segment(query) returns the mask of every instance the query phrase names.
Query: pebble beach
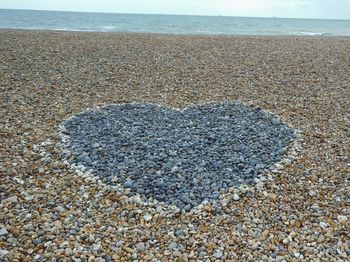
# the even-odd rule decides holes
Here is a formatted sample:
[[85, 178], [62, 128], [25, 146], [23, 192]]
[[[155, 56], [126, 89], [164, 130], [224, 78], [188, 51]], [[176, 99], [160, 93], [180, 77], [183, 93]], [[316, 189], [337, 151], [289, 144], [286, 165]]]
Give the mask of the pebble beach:
[[[0, 30], [0, 238], [0, 261], [271, 261], [349, 261], [350, 254], [350, 37], [344, 37], [171, 35], [161, 34], [64, 32], [48, 31]], [[223, 103], [239, 102], [249, 107], [261, 109], [271, 113], [299, 134], [286, 149], [285, 157], [257, 176], [250, 183], [215, 189], [215, 199], [191, 204], [152, 200], [147, 202], [133, 193], [130, 185], [118, 188], [106, 183], [104, 178], [75, 169], [64, 156], [60, 126], [73, 116], [92, 108], [104, 108], [112, 104], [150, 104], [168, 108], [183, 109], [212, 102]], [[183, 117], [176, 116], [159, 124], [174, 123]], [[180, 165], [169, 165], [170, 172], [181, 172]], [[137, 162], [138, 173], [144, 164]], [[283, 141], [292, 137], [287, 131]], [[226, 163], [216, 162], [219, 169]]]

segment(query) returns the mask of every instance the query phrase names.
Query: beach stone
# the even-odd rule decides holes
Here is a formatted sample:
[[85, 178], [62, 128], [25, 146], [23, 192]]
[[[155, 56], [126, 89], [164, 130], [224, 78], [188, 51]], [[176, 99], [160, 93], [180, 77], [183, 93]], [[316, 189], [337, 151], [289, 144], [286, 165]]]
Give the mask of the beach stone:
[[58, 206], [54, 209], [56, 209], [56, 211], [60, 213], [65, 211], [65, 207], [64, 209], [62, 206]]
[[124, 187], [130, 189], [130, 194], [139, 194], [176, 206], [181, 210], [189, 211], [204, 200], [216, 201], [220, 195], [220, 190], [246, 183], [254, 183], [254, 179], [263, 171], [263, 167], [271, 167], [281, 159], [294, 135], [294, 130], [283, 123], [274, 115], [261, 109], [248, 106], [238, 102], [206, 103], [181, 110], [162, 107], [154, 104], [136, 103], [113, 105], [86, 111], [70, 118], [61, 124], [62, 150], [68, 150], [73, 154], [69, 160], [71, 165], [80, 166], [79, 170], [90, 170], [108, 184], [112, 184], [113, 177], [117, 177]]
[[233, 198], [232, 196], [233, 200], [238, 201], [240, 198], [241, 197], [237, 194], [233, 194]]
[[180, 255], [176, 260], [175, 258], [175, 262], [188, 262], [189, 261], [187, 256], [185, 255]]
[[147, 214], [143, 214], [145, 215], [143, 216], [145, 221], [148, 222], [152, 220], [152, 215], [148, 213], [145, 213]]
[[137, 250], [140, 252], [144, 252], [146, 249], [146, 247], [144, 243], [142, 242], [140, 242], [135, 245]]
[[92, 243], [90, 244], [95, 243], [95, 236], [92, 234], [90, 234], [88, 238], [89, 243]]
[[220, 259], [223, 255], [222, 251], [217, 249], [216, 251], [215, 249], [215, 253], [214, 251], [213, 255], [215, 258]]
[[342, 215], [338, 215], [338, 217], [337, 218], [340, 223], [345, 223], [347, 220], [347, 216]]
[[4, 200], [4, 202], [17, 203], [18, 201], [18, 197], [16, 196], [10, 196], [12, 197], [8, 197], [8, 198]]
[[176, 247], [177, 249], [177, 245], [178, 246], [176, 242], [170, 242], [169, 246], [168, 244], [168, 249], [171, 250], [175, 249]]
[[4, 249], [0, 249], [0, 258], [2, 258], [6, 256], [9, 252], [9, 251]]
[[176, 250], [172, 252], [172, 255], [176, 257], [181, 257], [182, 255], [182, 253], [178, 250]]
[[8, 230], [7, 232], [6, 228], [1, 228], [0, 231], [0, 236], [3, 236], [8, 234]]
[[329, 224], [324, 222], [320, 222], [319, 225], [320, 227], [324, 229], [328, 227], [329, 225]]

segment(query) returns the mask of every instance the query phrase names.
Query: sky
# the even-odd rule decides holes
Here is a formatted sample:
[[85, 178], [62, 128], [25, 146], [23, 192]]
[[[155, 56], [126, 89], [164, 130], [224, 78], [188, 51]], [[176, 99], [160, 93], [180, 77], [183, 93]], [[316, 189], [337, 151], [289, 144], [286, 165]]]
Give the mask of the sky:
[[328, 19], [350, 19], [350, 0], [0, 0], [0, 8], [17, 9], [51, 10], [66, 11], [106, 12], [115, 13], [139, 13], [162, 14], [204, 15], [241, 16], [270, 17], [305, 18]]

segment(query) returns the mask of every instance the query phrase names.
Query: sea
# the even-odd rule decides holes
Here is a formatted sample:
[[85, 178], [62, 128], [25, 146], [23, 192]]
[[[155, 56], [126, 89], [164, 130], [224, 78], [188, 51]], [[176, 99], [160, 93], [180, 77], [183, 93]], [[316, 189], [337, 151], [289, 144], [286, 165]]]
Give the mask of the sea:
[[291, 35], [314, 36], [350, 36], [350, 20], [296, 19], [281, 18], [273, 17], [269, 18], [247, 17], [206, 16], [171, 15], [149, 14], [98, 13], [78, 12], [46, 11], [4, 9], [0, 9], [0, 28], [5, 29], [23, 29], [46, 30], [78, 31], [105, 32], [142, 32], [157, 33], [178, 34], [243, 35]]

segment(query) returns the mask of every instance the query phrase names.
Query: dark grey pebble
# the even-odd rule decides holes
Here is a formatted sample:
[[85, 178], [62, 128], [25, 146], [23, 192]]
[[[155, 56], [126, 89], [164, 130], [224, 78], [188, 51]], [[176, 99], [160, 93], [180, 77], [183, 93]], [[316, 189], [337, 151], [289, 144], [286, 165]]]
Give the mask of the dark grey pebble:
[[111, 105], [103, 108], [86, 111], [64, 122], [65, 132], [70, 138], [69, 143], [63, 145], [62, 157], [70, 155], [69, 160], [71, 164], [83, 164], [109, 184], [115, 175], [123, 186], [130, 189], [131, 194], [138, 193], [146, 197], [150, 197], [174, 205], [186, 211], [199, 204], [205, 199], [218, 200], [221, 190], [244, 183], [251, 183], [266, 168], [271, 168], [273, 164], [281, 159], [289, 143], [294, 137], [294, 130], [290, 128], [275, 116], [264, 111], [241, 103], [229, 102], [221, 103], [212, 103], [191, 107], [183, 111], [166, 108], [152, 104], [131, 104]]

